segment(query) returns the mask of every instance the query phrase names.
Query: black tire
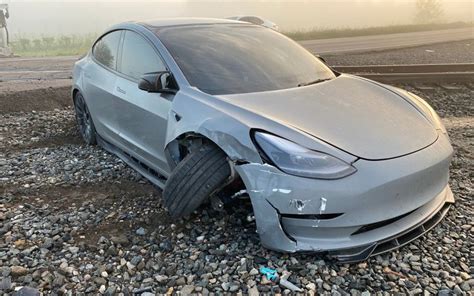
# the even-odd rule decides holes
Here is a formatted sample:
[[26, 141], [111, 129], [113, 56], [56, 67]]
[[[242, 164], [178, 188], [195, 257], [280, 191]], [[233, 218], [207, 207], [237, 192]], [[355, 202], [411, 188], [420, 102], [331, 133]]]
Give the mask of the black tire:
[[196, 209], [212, 194], [224, 184], [231, 174], [231, 170], [225, 153], [217, 147], [213, 145], [206, 144], [198, 149], [189, 153], [177, 166], [173, 171], [166, 183], [163, 193], [164, 202], [171, 216], [175, 218], [189, 215]]
[[80, 92], [77, 92], [74, 98], [74, 104], [76, 119], [78, 125], [79, 131], [86, 144], [90, 145], [94, 145], [97, 143], [96, 132], [94, 124], [90, 113], [84, 98]]

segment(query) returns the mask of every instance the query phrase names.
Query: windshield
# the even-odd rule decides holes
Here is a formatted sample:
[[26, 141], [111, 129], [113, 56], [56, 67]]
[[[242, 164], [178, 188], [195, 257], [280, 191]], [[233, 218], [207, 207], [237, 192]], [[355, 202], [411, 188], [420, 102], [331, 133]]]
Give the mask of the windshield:
[[169, 51], [185, 75], [189, 83], [204, 92], [214, 95], [232, 94], [267, 91], [291, 88], [335, 77], [334, 73], [318, 59], [292, 40], [272, 30], [252, 25], [219, 24], [215, 25], [172, 27], [158, 29], [157, 34]]

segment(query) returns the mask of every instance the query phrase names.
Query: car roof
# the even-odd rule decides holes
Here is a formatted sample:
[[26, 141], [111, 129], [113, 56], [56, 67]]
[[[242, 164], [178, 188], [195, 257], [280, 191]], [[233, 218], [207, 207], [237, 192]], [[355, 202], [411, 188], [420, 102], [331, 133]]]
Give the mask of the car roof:
[[147, 27], [156, 29], [157, 28], [173, 26], [185, 26], [194, 25], [217, 24], [242, 24], [242, 22], [233, 20], [226, 19], [212, 18], [164, 18], [166, 19], [161, 19], [142, 21], [138, 23]]

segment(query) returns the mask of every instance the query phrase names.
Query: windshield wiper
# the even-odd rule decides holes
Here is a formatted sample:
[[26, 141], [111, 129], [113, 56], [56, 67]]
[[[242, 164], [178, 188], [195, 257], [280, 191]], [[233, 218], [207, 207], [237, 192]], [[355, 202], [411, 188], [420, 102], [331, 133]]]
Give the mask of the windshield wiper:
[[306, 86], [310, 85], [315, 84], [329, 80], [331, 80], [330, 78], [326, 78], [324, 79], [319, 79], [315, 80], [305, 83], [299, 83], [297, 86], [299, 87]]

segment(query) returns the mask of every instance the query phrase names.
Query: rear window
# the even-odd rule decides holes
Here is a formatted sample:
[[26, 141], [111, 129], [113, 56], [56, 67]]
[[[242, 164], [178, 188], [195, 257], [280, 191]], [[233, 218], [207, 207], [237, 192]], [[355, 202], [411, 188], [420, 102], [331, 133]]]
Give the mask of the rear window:
[[252, 25], [208, 25], [173, 27], [158, 29], [157, 34], [183, 72], [190, 84], [209, 94], [218, 95], [268, 91], [295, 87], [299, 85], [322, 79], [331, 79], [335, 77], [334, 73], [325, 65], [300, 45], [288, 38], [270, 29]]

